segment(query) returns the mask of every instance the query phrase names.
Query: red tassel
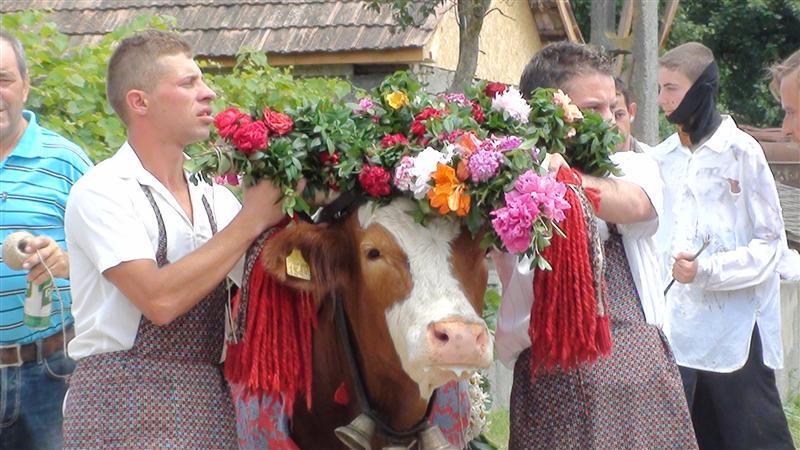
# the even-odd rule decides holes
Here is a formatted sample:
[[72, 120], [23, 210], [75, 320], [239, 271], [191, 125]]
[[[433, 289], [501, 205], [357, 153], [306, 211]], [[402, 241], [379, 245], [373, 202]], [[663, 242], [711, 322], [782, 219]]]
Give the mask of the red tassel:
[[[534, 299], [529, 330], [532, 346], [532, 373], [534, 377], [540, 370], [551, 371], [558, 367], [564, 370], [575, 368], [582, 363], [594, 361], [598, 356], [609, 353], [611, 346], [610, 328], [607, 315], [603, 314], [602, 299], [602, 293], [596, 293], [591, 258], [590, 245], [584, 208], [578, 195], [570, 188], [564, 198], [572, 207], [565, 212], [566, 217], [561, 226], [567, 238], [555, 235], [542, 255], [551, 265], [552, 271], [537, 270], [534, 279]], [[576, 171], [562, 169], [556, 176], [560, 182], [581, 186], [581, 175]], [[599, 207], [599, 191], [586, 189], [586, 196], [595, 208]]]
[[[279, 394], [283, 397], [287, 413], [291, 417], [297, 394], [305, 395], [307, 407], [311, 409], [312, 357], [312, 332], [316, 325], [316, 313], [312, 295], [305, 292], [298, 292], [281, 284], [264, 270], [260, 254], [247, 282], [249, 289], [248, 307], [244, 338], [238, 344], [228, 344], [225, 366], [225, 375], [230, 383], [243, 384], [250, 395]], [[238, 305], [240, 301], [241, 289], [233, 302]]]
[[345, 406], [349, 404], [350, 398], [349, 391], [345, 382], [342, 382], [336, 390], [334, 394], [334, 402], [339, 405]]

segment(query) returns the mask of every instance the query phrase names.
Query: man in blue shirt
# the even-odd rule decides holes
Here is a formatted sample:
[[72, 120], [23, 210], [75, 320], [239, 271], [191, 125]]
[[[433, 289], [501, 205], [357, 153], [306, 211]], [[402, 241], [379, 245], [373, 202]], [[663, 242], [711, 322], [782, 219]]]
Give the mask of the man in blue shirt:
[[[35, 449], [60, 449], [62, 441], [62, 402], [67, 388], [66, 377], [73, 370], [74, 362], [65, 355], [66, 343], [73, 334], [68, 277], [69, 263], [64, 240], [64, 214], [68, 192], [76, 180], [91, 166], [91, 162], [77, 145], [38, 125], [35, 114], [23, 109], [30, 87], [23, 47], [14, 36], [0, 30], [0, 242], [13, 232], [26, 231], [37, 237], [28, 241], [25, 252], [31, 254], [21, 271], [12, 270], [5, 264], [0, 264], [0, 404], [0, 448]], [[24, 323], [24, 302], [29, 281], [35, 285], [51, 281], [51, 276], [56, 277], [49, 320], [42, 327], [32, 328]]]

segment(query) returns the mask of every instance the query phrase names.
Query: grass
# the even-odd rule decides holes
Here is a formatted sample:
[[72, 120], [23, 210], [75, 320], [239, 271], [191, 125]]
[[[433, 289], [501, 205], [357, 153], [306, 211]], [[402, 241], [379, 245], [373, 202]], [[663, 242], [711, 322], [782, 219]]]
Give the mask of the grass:
[[[485, 434], [487, 438], [501, 450], [508, 450], [509, 430], [509, 410], [494, 410], [489, 413], [489, 426]], [[798, 414], [800, 414], [800, 408], [798, 408]]]
[[788, 421], [789, 427], [793, 437], [795, 448], [800, 448], [800, 395], [792, 401], [783, 406]]

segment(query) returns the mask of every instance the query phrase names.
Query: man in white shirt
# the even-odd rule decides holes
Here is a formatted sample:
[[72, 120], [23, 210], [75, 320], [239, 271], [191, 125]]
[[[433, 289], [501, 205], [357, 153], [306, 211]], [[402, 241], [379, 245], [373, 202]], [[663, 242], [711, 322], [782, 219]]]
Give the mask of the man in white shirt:
[[[611, 156], [623, 173], [618, 177], [583, 176], [583, 186], [598, 189], [602, 198], [596, 223], [602, 243], [604, 291], [612, 341], [612, 352], [592, 362], [571, 368], [556, 367], [551, 371], [534, 372], [533, 367], [541, 364], [531, 351], [531, 308], [539, 298], [534, 298], [534, 273], [529, 267], [529, 261], [517, 261], [515, 255], [492, 253], [504, 288], [497, 321], [496, 348], [501, 362], [515, 370], [511, 399], [509, 448], [545, 449], [622, 448], [697, 448], [679, 374], [665, 339], [659, 330], [663, 309], [663, 299], [651, 237], [658, 226], [662, 189], [657, 166], [647, 155], [631, 152], [620, 152]], [[616, 92], [610, 63], [604, 55], [589, 46], [567, 42], [547, 45], [529, 61], [520, 80], [520, 90], [527, 96], [537, 87], [561, 88], [582, 111], [595, 111], [610, 123], [613, 119]], [[560, 154], [550, 154], [546, 163], [552, 171], [567, 163]]]
[[665, 262], [674, 257], [670, 273], [677, 282], [668, 290], [665, 329], [680, 369], [700, 448], [750, 449], [754, 448], [789, 449], [793, 446], [775, 383], [773, 370], [782, 366], [777, 264], [779, 260], [783, 225], [775, 183], [760, 146], [752, 137], [739, 130], [731, 118], [716, 112], [715, 97], [718, 90], [718, 75], [712, 52], [700, 43], [686, 43], [668, 52], [659, 60], [660, 106], [680, 131], [655, 148], [652, 153], [659, 163], [665, 183], [665, 213], [659, 235]]
[[77, 363], [65, 404], [65, 448], [160, 448], [169, 446], [207, 448], [237, 448], [233, 407], [219, 365], [222, 348], [227, 284], [226, 279], [255, 237], [284, 218], [279, 205], [280, 191], [267, 181], [246, 190], [243, 207], [224, 187], [190, 184], [183, 167], [185, 146], [208, 138], [214, 94], [205, 83], [188, 44], [175, 34], [152, 30], [122, 40], [112, 56], [108, 66], [107, 90], [110, 103], [127, 128], [128, 139], [113, 157], [95, 166], [72, 189], [66, 208], [66, 236], [71, 258], [71, 273], [76, 335], [68, 350]]
[[[797, 50], [785, 60], [771, 68], [772, 80], [770, 87], [773, 94], [780, 102], [785, 114], [782, 126], [783, 133], [793, 141], [800, 144], [800, 50]], [[778, 267], [778, 271], [782, 279], [793, 281], [800, 281], [800, 253], [785, 246], [783, 250], [783, 255]]]

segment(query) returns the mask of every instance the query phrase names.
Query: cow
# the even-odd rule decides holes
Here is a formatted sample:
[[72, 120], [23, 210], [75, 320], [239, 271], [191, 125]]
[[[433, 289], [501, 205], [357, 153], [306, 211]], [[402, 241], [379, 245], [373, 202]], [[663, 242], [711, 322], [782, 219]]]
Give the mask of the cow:
[[[421, 225], [412, 218], [413, 203], [409, 199], [398, 198], [385, 205], [366, 203], [355, 206], [339, 220], [324, 224], [299, 223], [278, 233], [266, 243], [262, 258], [266, 271], [288, 286], [313, 293], [318, 302], [318, 324], [313, 340], [313, 405], [309, 412], [303, 399], [296, 400], [291, 433], [296, 444], [303, 449], [344, 448], [334, 435], [334, 429], [347, 424], [361, 412], [356, 401], [340, 404], [334, 401], [336, 390], [344, 382], [354, 398], [353, 373], [348, 364], [346, 352], [337, 339], [333, 298], [338, 296], [350, 326], [352, 345], [371, 407], [382, 422], [397, 431], [407, 430], [422, 420], [434, 389], [450, 381], [467, 377], [471, 371], [489, 366], [492, 360], [492, 338], [482, 317], [483, 298], [488, 276], [485, 254], [480, 245], [480, 240], [455, 221], [445, 218], [434, 218]], [[286, 275], [286, 256], [298, 248], [311, 268], [311, 281], [294, 278]], [[373, 449], [385, 442], [377, 433], [373, 440]]]

